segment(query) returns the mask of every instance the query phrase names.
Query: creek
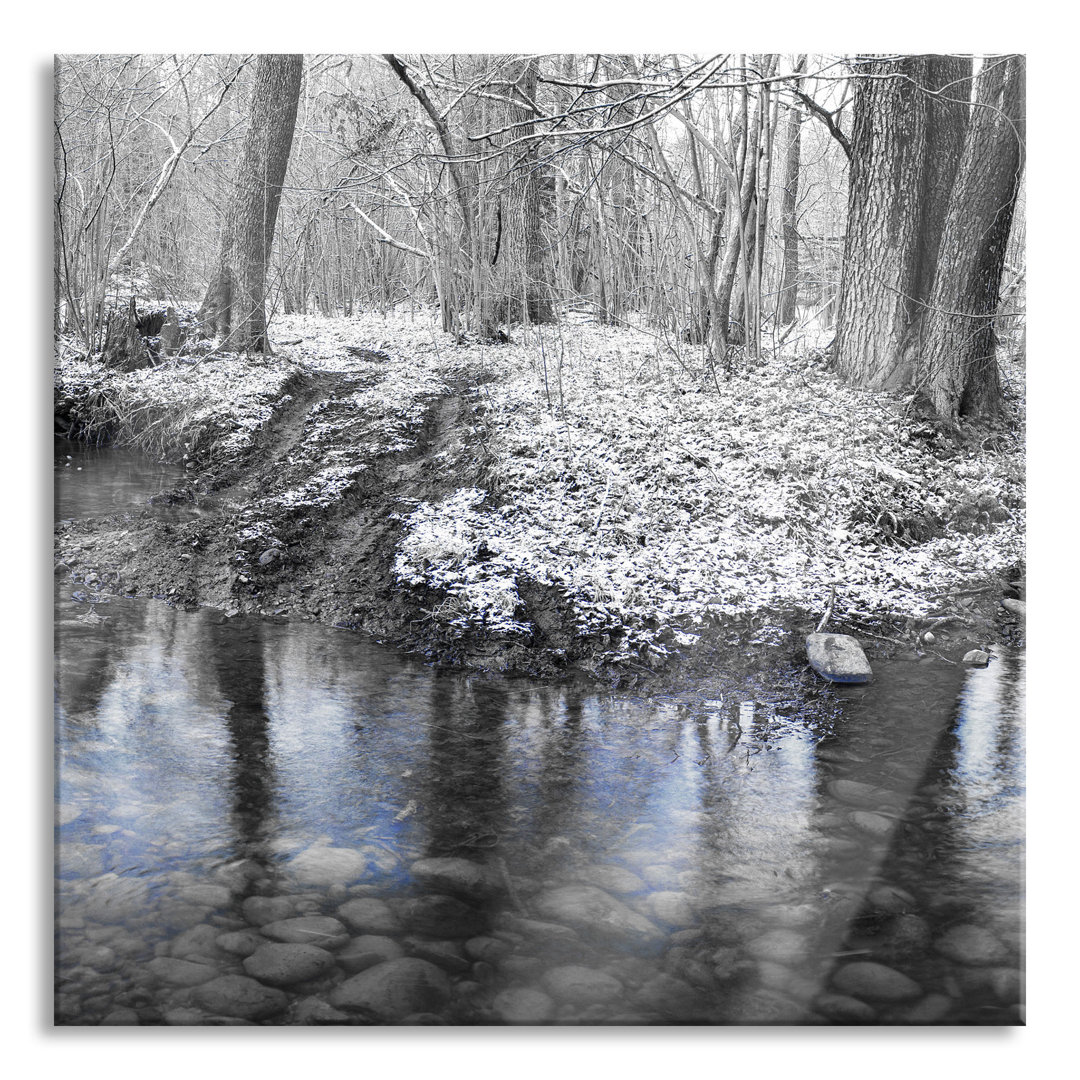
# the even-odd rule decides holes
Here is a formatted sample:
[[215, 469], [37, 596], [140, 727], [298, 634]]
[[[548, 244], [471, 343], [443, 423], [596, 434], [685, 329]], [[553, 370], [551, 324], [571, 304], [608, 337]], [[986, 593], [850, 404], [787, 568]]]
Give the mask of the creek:
[[[875, 662], [872, 684], [839, 688], [808, 677], [787, 649], [768, 678], [741, 671], [661, 697], [445, 670], [381, 647], [356, 633], [310, 624], [96, 595], [61, 569], [56, 579], [56, 1023], [69, 1024], [555, 1023], [560, 1024], [1012, 1024], [1023, 1023], [1024, 655], [1000, 649], [988, 669], [966, 669], [931, 658]], [[57, 445], [57, 514], [70, 519], [133, 511], [182, 472], [125, 453]]]

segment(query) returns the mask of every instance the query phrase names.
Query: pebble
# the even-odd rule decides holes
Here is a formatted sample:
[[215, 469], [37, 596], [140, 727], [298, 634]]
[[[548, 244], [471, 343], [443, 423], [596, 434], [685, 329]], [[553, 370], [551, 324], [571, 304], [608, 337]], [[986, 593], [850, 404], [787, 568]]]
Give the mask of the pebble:
[[459, 941], [449, 940], [434, 940], [409, 936], [402, 939], [402, 945], [408, 955], [427, 960], [452, 975], [464, 974], [471, 966], [471, 961], [466, 957], [463, 946]]
[[250, 1020], [264, 1019], [284, 1012], [288, 1006], [289, 998], [283, 991], [267, 986], [248, 976], [234, 975], [225, 975], [195, 988], [193, 995], [197, 1002], [209, 1011], [226, 1016]]
[[813, 1003], [814, 1011], [839, 1024], [873, 1024], [877, 1018], [877, 1012], [871, 1005], [854, 997], [833, 993], [825, 993], [818, 996]]
[[279, 897], [252, 896], [244, 900], [241, 906], [241, 910], [245, 919], [254, 926], [280, 921], [290, 917], [295, 913], [294, 902], [291, 898]]
[[648, 894], [631, 903], [639, 912], [657, 923], [678, 929], [684, 929], [697, 926], [699, 920], [686, 893], [666, 890]]
[[917, 902], [911, 894], [896, 886], [888, 884], [884, 884], [875, 887], [867, 894], [866, 901], [868, 907], [876, 913], [889, 914], [899, 914], [913, 911], [917, 906]]
[[405, 955], [403, 947], [389, 937], [377, 935], [362, 935], [352, 939], [334, 955], [336, 963], [349, 974], [357, 974], [380, 963], [400, 958]]
[[756, 959], [770, 961], [781, 964], [796, 964], [806, 959], [809, 954], [809, 946], [804, 936], [790, 929], [780, 928], [767, 932], [745, 943], [745, 951]]
[[240, 930], [227, 932], [218, 936], [216, 942], [219, 948], [230, 954], [242, 957], [250, 956], [260, 945], [266, 943], [267, 939], [261, 934], [254, 930]]
[[975, 667], [984, 668], [988, 666], [991, 658], [989, 654], [981, 650], [970, 650], [963, 656], [962, 661], [965, 665]]
[[644, 891], [647, 885], [641, 877], [629, 870], [613, 864], [589, 864], [576, 871], [575, 878], [580, 882], [593, 885], [609, 893], [616, 895], [630, 895]]
[[345, 944], [350, 937], [346, 927], [337, 919], [329, 916], [307, 915], [265, 924], [261, 927], [261, 933], [275, 941], [293, 944], [305, 944], [314, 945], [327, 949], [335, 949]]
[[488, 920], [484, 913], [451, 896], [436, 893], [405, 900], [401, 905], [400, 912], [402, 921], [414, 932], [442, 938], [465, 938], [477, 936], [487, 928]]
[[585, 1005], [610, 1002], [622, 992], [622, 984], [612, 976], [581, 965], [563, 965], [547, 971], [540, 980], [544, 990], [557, 1002]]
[[842, 966], [833, 974], [832, 983], [837, 990], [844, 994], [872, 1001], [895, 1002], [910, 1000], [921, 996], [923, 990], [914, 980], [890, 967], [873, 962], [854, 962]]
[[948, 1017], [955, 1004], [952, 998], [940, 993], [931, 993], [909, 1007], [892, 1012], [888, 1018], [890, 1022], [911, 1025], [928, 1025], [939, 1024]]
[[659, 974], [645, 982], [634, 996], [634, 1004], [638, 1007], [660, 1015], [669, 1020], [681, 1023], [706, 1023], [713, 1019], [708, 998], [698, 989], [681, 979], [667, 974]]
[[664, 943], [665, 935], [654, 923], [595, 886], [583, 885], [571, 885], [543, 892], [534, 899], [534, 909], [542, 918], [567, 925], [582, 932], [594, 934], [611, 942], [629, 944], [645, 948], [660, 948]]
[[158, 957], [148, 962], [147, 967], [157, 979], [174, 986], [190, 987], [205, 983], [214, 978], [218, 973], [217, 969], [209, 965], [171, 957]]
[[877, 838], [885, 838], [892, 832], [897, 823], [893, 819], [871, 811], [859, 810], [853, 812], [850, 816], [851, 823], [862, 832]]
[[420, 859], [411, 865], [410, 872], [414, 879], [427, 890], [437, 893], [446, 893], [469, 900], [482, 902], [495, 897], [505, 891], [502, 877], [494, 868], [462, 858], [445, 857]]
[[275, 986], [290, 985], [311, 980], [322, 975], [334, 966], [334, 957], [326, 950], [313, 945], [271, 942], [261, 946], [243, 961], [243, 966], [247, 974], [260, 981]]
[[398, 1020], [417, 1012], [437, 1011], [449, 1001], [451, 993], [450, 982], [445, 973], [433, 964], [420, 959], [407, 957], [382, 963], [351, 977], [332, 991], [329, 998], [330, 1004], [337, 1008], [373, 1014], [381, 1020]]
[[287, 864], [286, 869], [301, 884], [322, 886], [347, 885], [367, 876], [369, 864], [368, 856], [363, 852], [351, 849], [320, 845], [315, 845], [299, 853]]
[[170, 943], [169, 954], [174, 957], [198, 961], [202, 960], [212, 964], [224, 958], [227, 954], [218, 943], [218, 939], [221, 935], [217, 928], [209, 924], [201, 924], [182, 932]]
[[393, 935], [402, 931], [401, 923], [388, 904], [381, 900], [368, 897], [359, 897], [347, 901], [337, 908], [336, 915], [355, 932], [365, 935]]
[[229, 889], [224, 886], [208, 884], [194, 884], [180, 889], [178, 894], [181, 899], [189, 903], [205, 905], [213, 908], [222, 907], [229, 903], [231, 895]]
[[975, 966], [997, 965], [1001, 963], [1009, 957], [1009, 950], [991, 931], [973, 924], [961, 924], [951, 928], [934, 941], [934, 949], [955, 962]]
[[346, 1013], [335, 1008], [322, 999], [314, 996], [310, 996], [300, 1000], [294, 1005], [291, 1016], [292, 1022], [298, 1025], [310, 1026], [346, 1024], [351, 1023], [351, 1017]]
[[504, 990], [495, 997], [492, 1003], [492, 1009], [495, 1019], [505, 1024], [526, 1025], [538, 1025], [548, 1023], [555, 1015], [555, 1004], [548, 995], [534, 988], [519, 987]]
[[122, 1007], [110, 1011], [100, 1022], [101, 1026], [138, 1026], [140, 1023], [139, 1014], [133, 1009]]

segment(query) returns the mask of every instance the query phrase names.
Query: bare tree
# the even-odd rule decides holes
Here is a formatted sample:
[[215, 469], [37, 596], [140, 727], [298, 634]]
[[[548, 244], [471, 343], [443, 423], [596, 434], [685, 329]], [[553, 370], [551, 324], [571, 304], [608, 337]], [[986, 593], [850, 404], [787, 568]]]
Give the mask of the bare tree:
[[208, 334], [216, 334], [223, 344], [239, 351], [270, 352], [265, 310], [267, 269], [273, 245], [275, 227], [295, 125], [303, 68], [303, 56], [296, 54], [269, 54], [258, 57], [248, 130], [235, 182], [235, 192], [225, 218], [219, 262], [199, 312], [199, 320]]

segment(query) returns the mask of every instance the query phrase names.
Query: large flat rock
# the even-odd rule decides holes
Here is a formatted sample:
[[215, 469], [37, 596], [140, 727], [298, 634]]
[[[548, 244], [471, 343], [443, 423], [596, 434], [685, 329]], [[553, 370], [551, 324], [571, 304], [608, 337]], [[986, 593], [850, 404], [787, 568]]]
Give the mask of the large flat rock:
[[807, 657], [812, 668], [826, 679], [834, 682], [856, 684], [869, 682], [872, 676], [872, 670], [861, 647], [853, 637], [846, 635], [823, 633], [813, 633], [806, 638]]

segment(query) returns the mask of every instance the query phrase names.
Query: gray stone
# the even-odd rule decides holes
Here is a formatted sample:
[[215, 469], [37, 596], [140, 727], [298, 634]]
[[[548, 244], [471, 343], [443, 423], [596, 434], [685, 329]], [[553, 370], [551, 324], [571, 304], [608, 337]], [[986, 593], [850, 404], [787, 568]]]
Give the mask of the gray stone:
[[401, 940], [407, 955], [427, 960], [452, 975], [460, 975], [469, 970], [471, 963], [465, 954], [463, 946], [459, 941], [430, 939], [417, 937], [407, 937]]
[[668, 1020], [680, 1023], [697, 1023], [710, 1022], [713, 1018], [708, 998], [698, 989], [681, 979], [667, 974], [659, 974], [645, 982], [634, 996], [634, 1004], [638, 1007], [660, 1015]]
[[928, 923], [918, 915], [904, 913], [889, 918], [882, 926], [880, 932], [871, 941], [876, 956], [888, 960], [904, 959], [922, 953], [929, 947], [931, 935]]
[[364, 852], [352, 849], [315, 845], [299, 853], [287, 865], [287, 870], [299, 883], [320, 886], [347, 885], [366, 877], [370, 860]]
[[369, 897], [359, 897], [347, 901], [338, 907], [336, 914], [344, 923], [359, 934], [370, 935], [393, 935], [399, 933], [402, 928], [401, 923], [388, 904], [381, 900]]
[[315, 945], [325, 949], [335, 949], [345, 944], [350, 938], [345, 926], [337, 919], [329, 916], [307, 915], [265, 924], [260, 928], [263, 934], [275, 941], [294, 944], [304, 944]]
[[335, 954], [335, 962], [349, 974], [357, 974], [378, 964], [403, 957], [405, 953], [401, 945], [389, 937], [377, 935], [362, 935], [351, 940]]
[[184, 987], [196, 986], [209, 981], [218, 975], [218, 970], [211, 965], [170, 957], [158, 957], [148, 962], [147, 967], [157, 979], [170, 985]]
[[887, 884], [883, 884], [875, 887], [867, 894], [866, 903], [875, 913], [884, 914], [898, 914], [912, 912], [917, 908], [917, 902], [911, 894], [896, 886]]
[[250, 955], [268, 940], [260, 933], [254, 930], [240, 930], [227, 932], [218, 936], [216, 942], [219, 948], [225, 952], [235, 956], [245, 957]]
[[1002, 600], [1002, 604], [1006, 610], [1021, 620], [1026, 619], [1026, 602], [1022, 600], [1007, 598]]
[[212, 964], [224, 958], [227, 954], [218, 943], [217, 939], [221, 936], [219, 929], [209, 924], [201, 924], [184, 931], [171, 941], [169, 948], [169, 956], [197, 961], [203, 960]]
[[244, 900], [241, 906], [241, 910], [244, 917], [252, 925], [257, 926], [287, 919], [295, 913], [294, 901], [286, 897], [251, 896]]
[[271, 942], [261, 946], [243, 961], [243, 966], [248, 975], [270, 985], [281, 986], [309, 981], [322, 975], [334, 966], [334, 957], [327, 951], [314, 945]]
[[137, 1026], [141, 1023], [138, 1013], [133, 1009], [124, 1007], [120, 1007], [109, 1012], [100, 1022], [101, 1026]]
[[72, 804], [57, 803], [55, 809], [55, 826], [61, 827], [70, 823], [76, 820], [81, 816], [82, 812], [81, 808]]
[[400, 911], [402, 920], [409, 929], [421, 934], [442, 938], [466, 938], [476, 936], [484, 932], [488, 925], [488, 919], [484, 913], [451, 896], [432, 894], [406, 900], [401, 905]]
[[669, 864], [651, 864], [644, 867], [642, 874], [649, 887], [661, 890], [674, 889], [680, 884], [680, 875], [678, 870]]
[[579, 965], [564, 965], [549, 970], [542, 976], [541, 983], [545, 991], [558, 1002], [585, 1005], [609, 1002], [620, 995], [623, 988], [621, 982], [606, 973]]
[[547, 994], [533, 988], [512, 988], [497, 994], [492, 1003], [492, 1008], [495, 1019], [501, 1023], [517, 1025], [538, 1025], [548, 1023], [555, 1015], [555, 1004]]
[[955, 1004], [951, 998], [942, 993], [931, 993], [912, 1005], [900, 1010], [896, 1010], [887, 1018], [890, 1022], [911, 1025], [928, 1025], [939, 1024], [947, 1018]]
[[844, 965], [833, 974], [832, 981], [834, 988], [844, 994], [871, 1001], [900, 1002], [914, 999], [922, 996], [922, 989], [914, 980], [890, 967], [872, 962], [855, 962]]
[[82, 950], [79, 956], [80, 962], [84, 965], [98, 972], [108, 972], [114, 970], [119, 962], [115, 950], [106, 945], [95, 945]]
[[873, 675], [870, 665], [859, 643], [852, 636], [826, 633], [813, 633], [806, 638], [806, 652], [811, 667], [819, 674], [830, 681], [842, 683], [867, 683]]
[[413, 1013], [439, 1010], [449, 1001], [451, 993], [450, 982], [445, 973], [433, 964], [420, 959], [407, 957], [382, 963], [351, 977], [332, 991], [329, 998], [330, 1004], [337, 1008], [369, 1014], [380, 1020], [399, 1020]]
[[865, 809], [894, 809], [901, 801], [898, 795], [890, 791], [861, 782], [844, 779], [840, 779], [827, 784], [827, 790], [833, 797], [849, 805]]
[[886, 838], [894, 829], [897, 823], [892, 819], [881, 814], [864, 810], [856, 810], [850, 816], [852, 824], [862, 832], [877, 838]]
[[539, 947], [546, 951], [578, 951], [582, 946], [581, 939], [575, 931], [563, 924], [521, 917], [509, 912], [501, 912], [494, 922], [499, 933], [509, 932], [520, 939], [524, 939], [533, 947]]
[[229, 903], [231, 896], [229, 889], [223, 885], [203, 884], [196, 884], [183, 887], [178, 890], [179, 897], [187, 902], [216, 908], [224, 906]]
[[462, 858], [446, 857], [421, 859], [411, 865], [410, 872], [415, 880], [426, 889], [436, 893], [445, 893], [475, 901], [485, 901], [502, 893], [505, 889], [501, 876], [494, 868]]
[[512, 950], [508, 943], [497, 938], [486, 936], [478, 936], [467, 940], [464, 944], [464, 952], [470, 959], [496, 963], [508, 955]]
[[595, 886], [611, 894], [618, 895], [630, 895], [644, 891], [646, 885], [643, 879], [628, 869], [612, 864], [591, 864], [580, 868], [574, 876], [581, 882]]
[[696, 926], [699, 921], [686, 893], [674, 891], [658, 891], [646, 895], [632, 902], [635, 909], [655, 922], [670, 927], [681, 929]]
[[315, 996], [309, 996], [299, 1001], [294, 1005], [291, 1016], [292, 1022], [298, 1025], [315, 1026], [346, 1024], [351, 1023], [351, 1017], [346, 1013], [333, 1007], [327, 1002]]
[[998, 965], [1008, 958], [1009, 950], [991, 931], [973, 924], [961, 924], [951, 928], [934, 941], [934, 946], [937, 951], [956, 962], [974, 966]]
[[806, 959], [810, 951], [806, 938], [801, 934], [791, 929], [779, 928], [767, 932], [747, 942], [745, 946], [746, 952], [756, 959], [774, 962], [780, 964], [796, 964]]
[[265, 1019], [283, 1013], [289, 1004], [289, 998], [283, 991], [269, 987], [247, 976], [235, 975], [225, 975], [195, 988], [193, 995], [198, 1004], [209, 1011], [225, 1016], [251, 1020]]
[[965, 665], [975, 667], [984, 668], [988, 666], [991, 658], [989, 654], [981, 650], [970, 650], [963, 656], [962, 661]]
[[61, 876], [94, 877], [103, 873], [105, 849], [99, 845], [64, 840], [57, 843], [55, 847], [57, 871]]
[[813, 1003], [814, 1011], [838, 1024], [873, 1024], [877, 1018], [877, 1012], [871, 1005], [857, 998], [835, 993], [825, 993], [818, 996]]
[[664, 943], [664, 934], [656, 925], [597, 887], [588, 885], [570, 885], [540, 893], [534, 900], [535, 910], [542, 918], [565, 924], [585, 934], [591, 934], [610, 942], [632, 945], [641, 948], [658, 948]]

